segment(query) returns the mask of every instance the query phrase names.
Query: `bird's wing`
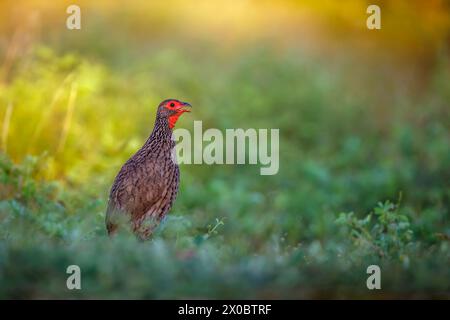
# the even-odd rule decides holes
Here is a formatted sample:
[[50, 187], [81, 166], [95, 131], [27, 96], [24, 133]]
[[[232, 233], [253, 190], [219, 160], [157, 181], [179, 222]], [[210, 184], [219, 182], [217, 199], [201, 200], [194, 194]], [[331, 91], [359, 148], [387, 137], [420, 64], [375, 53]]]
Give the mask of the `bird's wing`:
[[134, 217], [139, 217], [146, 213], [151, 206], [159, 200], [164, 190], [164, 174], [157, 170], [158, 166], [154, 164], [148, 164], [145, 166], [135, 166], [130, 163], [124, 165], [118, 174], [112, 187], [109, 200], [109, 207], [108, 211], [117, 210], [130, 214]]

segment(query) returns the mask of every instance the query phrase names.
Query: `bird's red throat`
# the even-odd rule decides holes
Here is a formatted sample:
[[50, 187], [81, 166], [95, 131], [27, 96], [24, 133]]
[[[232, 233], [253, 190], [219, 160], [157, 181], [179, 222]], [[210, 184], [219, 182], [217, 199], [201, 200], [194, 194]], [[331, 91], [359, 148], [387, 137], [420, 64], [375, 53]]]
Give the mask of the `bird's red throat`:
[[174, 114], [175, 115], [169, 116], [169, 125], [170, 129], [173, 129], [175, 125], [178, 120], [178, 119], [182, 114], [186, 112], [190, 112], [191, 111], [187, 110], [182, 109], [178, 111]]

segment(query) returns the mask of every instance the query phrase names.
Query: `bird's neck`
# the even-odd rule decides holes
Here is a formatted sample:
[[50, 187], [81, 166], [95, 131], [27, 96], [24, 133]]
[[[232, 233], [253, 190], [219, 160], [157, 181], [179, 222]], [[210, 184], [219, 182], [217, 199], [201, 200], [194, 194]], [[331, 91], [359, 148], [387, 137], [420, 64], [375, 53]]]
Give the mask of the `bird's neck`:
[[152, 133], [151, 134], [145, 143], [143, 147], [147, 151], [157, 150], [160, 151], [171, 151], [175, 144], [172, 138], [172, 130], [169, 126], [169, 122], [167, 117], [162, 117], [157, 115]]

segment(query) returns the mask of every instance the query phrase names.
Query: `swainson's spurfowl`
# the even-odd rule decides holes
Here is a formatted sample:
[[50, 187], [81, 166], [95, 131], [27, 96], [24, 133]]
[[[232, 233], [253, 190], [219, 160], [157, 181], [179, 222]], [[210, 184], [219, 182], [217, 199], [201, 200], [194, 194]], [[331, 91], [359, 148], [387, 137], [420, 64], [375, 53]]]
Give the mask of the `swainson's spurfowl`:
[[179, 182], [179, 168], [172, 155], [175, 144], [172, 138], [172, 131], [180, 115], [190, 111], [191, 104], [174, 99], [168, 99], [161, 102], [157, 110], [155, 125], [150, 136], [142, 147], [124, 164], [116, 177], [110, 192], [106, 217], [106, 227], [109, 235], [114, 234], [123, 223], [129, 226], [139, 239], [145, 240], [150, 238], [152, 233], [170, 209], [178, 192]]

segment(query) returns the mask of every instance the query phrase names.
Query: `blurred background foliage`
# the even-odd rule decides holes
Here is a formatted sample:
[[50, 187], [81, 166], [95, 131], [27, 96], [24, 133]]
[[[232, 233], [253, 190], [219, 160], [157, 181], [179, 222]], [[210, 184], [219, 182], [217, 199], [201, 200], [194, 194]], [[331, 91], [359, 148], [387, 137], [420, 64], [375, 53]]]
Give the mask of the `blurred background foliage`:
[[[0, 1], [0, 113], [1, 129], [0, 188], [0, 298], [335, 298], [450, 297], [449, 201], [450, 161], [449, 136], [450, 66], [450, 7], [448, 1], [223, 1]], [[138, 149], [151, 131], [157, 104], [168, 96], [191, 102], [194, 111], [181, 119], [177, 126], [192, 130], [193, 120], [202, 120], [205, 128], [280, 128], [280, 172], [274, 176], [259, 176], [259, 166], [230, 166], [182, 165], [181, 190], [174, 208], [152, 242], [140, 243], [127, 234], [111, 241], [104, 233], [104, 212], [110, 185], [121, 164]], [[382, 291], [366, 290], [366, 268], [374, 262], [382, 267]], [[66, 266], [77, 263], [82, 269], [82, 291], [66, 290]], [[65, 27], [67, 6], [74, 3], [81, 7], [82, 30], [69, 30]], [[369, 3], [381, 6], [382, 30], [370, 31], [365, 27]]]

